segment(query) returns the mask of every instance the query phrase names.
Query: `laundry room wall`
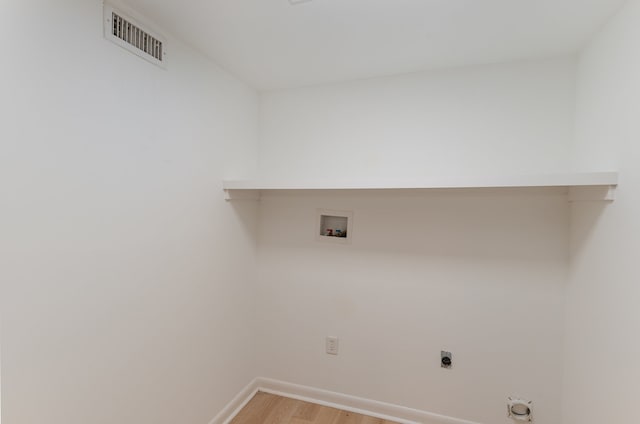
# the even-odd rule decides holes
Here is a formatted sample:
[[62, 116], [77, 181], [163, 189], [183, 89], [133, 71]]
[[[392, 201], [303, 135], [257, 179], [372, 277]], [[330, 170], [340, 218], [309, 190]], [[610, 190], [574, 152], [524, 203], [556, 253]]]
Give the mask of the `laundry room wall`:
[[223, 176], [250, 177], [256, 166], [258, 93], [167, 34], [167, 70], [160, 69], [104, 39], [101, 0], [21, 1], [1, 2], [3, 22], [0, 41], [5, 58], [0, 69], [2, 120], [0, 142], [0, 305], [2, 316], [2, 424], [207, 423], [257, 372], [253, 365], [252, 282], [256, 205], [229, 205], [224, 201], [221, 183]]

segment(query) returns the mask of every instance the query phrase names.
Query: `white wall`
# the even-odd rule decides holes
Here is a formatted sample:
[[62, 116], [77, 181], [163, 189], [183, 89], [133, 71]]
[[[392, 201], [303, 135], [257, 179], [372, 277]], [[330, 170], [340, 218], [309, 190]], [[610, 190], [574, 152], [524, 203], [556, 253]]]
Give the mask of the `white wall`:
[[[265, 376], [489, 424], [510, 423], [505, 414], [507, 396], [521, 396], [535, 401], [537, 423], [560, 423], [561, 403], [564, 296], [568, 259], [568, 203], [562, 190], [501, 190], [475, 192], [471, 191], [334, 193], [296, 194], [277, 193], [265, 195], [260, 202], [259, 273], [260, 370]], [[354, 211], [353, 244], [344, 246], [315, 241], [316, 208]], [[340, 336], [340, 354], [336, 357], [324, 353], [324, 336]], [[440, 349], [452, 350], [455, 363], [451, 371], [440, 369]]]
[[568, 148], [573, 136], [575, 103], [575, 60], [566, 58], [539, 62], [525, 62], [427, 72], [291, 90], [268, 92], [262, 96], [260, 170], [264, 178], [285, 178], [291, 175], [304, 179], [385, 178], [406, 178], [435, 175], [554, 172], [567, 170]]
[[568, 292], [566, 370], [564, 424], [589, 424], [638, 422], [632, 411], [640, 391], [640, 311], [640, 287], [638, 283], [638, 253], [640, 249], [640, 143], [640, 120], [638, 116], [640, 105], [640, 1], [631, 0], [586, 49], [580, 61], [578, 84], [577, 140], [575, 147], [576, 167], [583, 168], [598, 166], [620, 169], [621, 179], [616, 201], [608, 206], [597, 204], [580, 204], [572, 207], [572, 247], [573, 255]]
[[[262, 199], [260, 209], [259, 274], [261, 370], [268, 376], [485, 423], [508, 423], [505, 412], [507, 396], [521, 396], [534, 401], [537, 423], [557, 424], [561, 419], [564, 295], [568, 263], [568, 205], [562, 191], [504, 191], [493, 192], [367, 193], [272, 194]], [[261, 102], [260, 174], [265, 178], [330, 179], [410, 178], [429, 175], [519, 173], [567, 170], [575, 115], [575, 60], [566, 58], [546, 61], [496, 65], [424, 73], [265, 93]], [[327, 246], [314, 241], [315, 208], [354, 210], [355, 216], [354, 243], [349, 246]], [[322, 344], [327, 334], [341, 337], [341, 354], [337, 357], [326, 356]], [[455, 359], [455, 369], [446, 372], [439, 367], [440, 349], [452, 349]]]
[[257, 372], [252, 365], [251, 290], [249, 274], [253, 268], [255, 205], [230, 206], [222, 198], [221, 181], [224, 176], [247, 176], [255, 166], [258, 94], [175, 40], [170, 40], [168, 71], [161, 70], [102, 39], [102, 6], [99, 0], [3, 1], [1, 88], [2, 120], [0, 142], [0, 267], [2, 322], [2, 424], [207, 423]]
[[[258, 98], [254, 92], [175, 40], [170, 43], [170, 70], [162, 71], [101, 39], [101, 2], [76, 0], [0, 2], [5, 23], [0, 43], [8, 59], [0, 69], [2, 128], [0, 163], [0, 309], [2, 313], [2, 418], [4, 423], [206, 423], [252, 376], [264, 375], [486, 423], [508, 423], [503, 410], [508, 395], [534, 399], [537, 423], [561, 423], [564, 285], [568, 269], [569, 207], [561, 190], [516, 190], [475, 192], [270, 194], [261, 201], [259, 234], [253, 202], [225, 204], [220, 193], [221, 178], [250, 176], [256, 165]], [[268, 93], [262, 95], [260, 169], [264, 177], [399, 178], [438, 174], [557, 171], [567, 168], [574, 131], [576, 65], [573, 58], [433, 72]], [[634, 0], [581, 59], [577, 142], [573, 152], [584, 169], [619, 167], [624, 173], [619, 199], [612, 206], [582, 205], [571, 212], [574, 256], [571, 273], [565, 389], [565, 423], [623, 422], [622, 408], [638, 390], [638, 369], [627, 365], [638, 353], [636, 315], [639, 293], [632, 285], [639, 204], [633, 196], [637, 172], [634, 168], [639, 59], [633, 47], [640, 7]], [[316, 207], [355, 211], [354, 242], [348, 246], [321, 245], [314, 238]], [[325, 335], [339, 335], [341, 354], [334, 358], [323, 353]], [[439, 350], [453, 350], [455, 366], [450, 372], [439, 368]], [[258, 241], [257, 288], [252, 284], [256, 236]], [[622, 362], [611, 364], [609, 346], [613, 346]], [[508, 338], [522, 329], [528, 337]]]

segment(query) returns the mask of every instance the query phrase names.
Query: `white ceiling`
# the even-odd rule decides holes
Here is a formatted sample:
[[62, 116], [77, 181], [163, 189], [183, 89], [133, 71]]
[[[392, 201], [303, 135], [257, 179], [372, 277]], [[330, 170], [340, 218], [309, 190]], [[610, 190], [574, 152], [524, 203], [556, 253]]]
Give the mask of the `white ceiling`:
[[258, 89], [266, 90], [418, 71], [428, 69], [559, 55], [577, 51], [588, 39], [622, 4], [625, 0], [314, 0], [292, 6], [287, 0], [125, 0], [126, 3], [160, 26], [204, 53], [229, 71]]

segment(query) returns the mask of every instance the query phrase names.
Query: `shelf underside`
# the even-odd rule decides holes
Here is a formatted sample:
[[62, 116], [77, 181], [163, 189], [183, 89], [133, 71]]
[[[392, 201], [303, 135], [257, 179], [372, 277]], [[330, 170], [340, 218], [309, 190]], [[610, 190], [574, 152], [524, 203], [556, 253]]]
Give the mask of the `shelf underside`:
[[618, 172], [593, 172], [591, 173], [576, 173], [552, 174], [496, 176], [467, 176], [437, 177], [407, 181], [376, 181], [372, 180], [360, 181], [327, 182], [323, 181], [271, 181], [227, 180], [223, 181], [223, 188], [227, 194], [227, 199], [248, 199], [259, 198], [262, 191], [281, 190], [412, 190], [445, 189], [527, 188], [542, 187], [562, 187], [569, 188], [569, 201], [590, 200], [613, 200], [614, 192], [618, 182]]

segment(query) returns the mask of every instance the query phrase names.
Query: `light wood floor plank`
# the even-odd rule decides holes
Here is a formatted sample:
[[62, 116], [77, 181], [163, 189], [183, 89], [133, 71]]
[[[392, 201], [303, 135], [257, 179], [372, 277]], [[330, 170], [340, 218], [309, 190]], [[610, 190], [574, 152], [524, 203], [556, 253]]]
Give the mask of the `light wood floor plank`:
[[319, 405], [306, 402], [300, 402], [295, 413], [294, 412], [293, 418], [300, 421], [305, 422], [313, 423], [316, 419], [322, 407]]
[[311, 403], [283, 397], [262, 392], [258, 392], [231, 422], [231, 424], [398, 424], [393, 422], [340, 410]]
[[290, 422], [292, 417], [296, 410], [297, 406], [297, 401], [289, 398], [278, 397], [271, 411], [264, 419], [261, 424], [278, 424]]
[[379, 418], [369, 417], [370, 416], [365, 416], [362, 421], [361, 424], [387, 424], [391, 422]]
[[335, 419], [334, 424], [361, 424], [361, 422], [364, 416], [359, 414], [355, 414], [350, 412], [344, 411], [340, 411], [340, 413], [336, 420]]

